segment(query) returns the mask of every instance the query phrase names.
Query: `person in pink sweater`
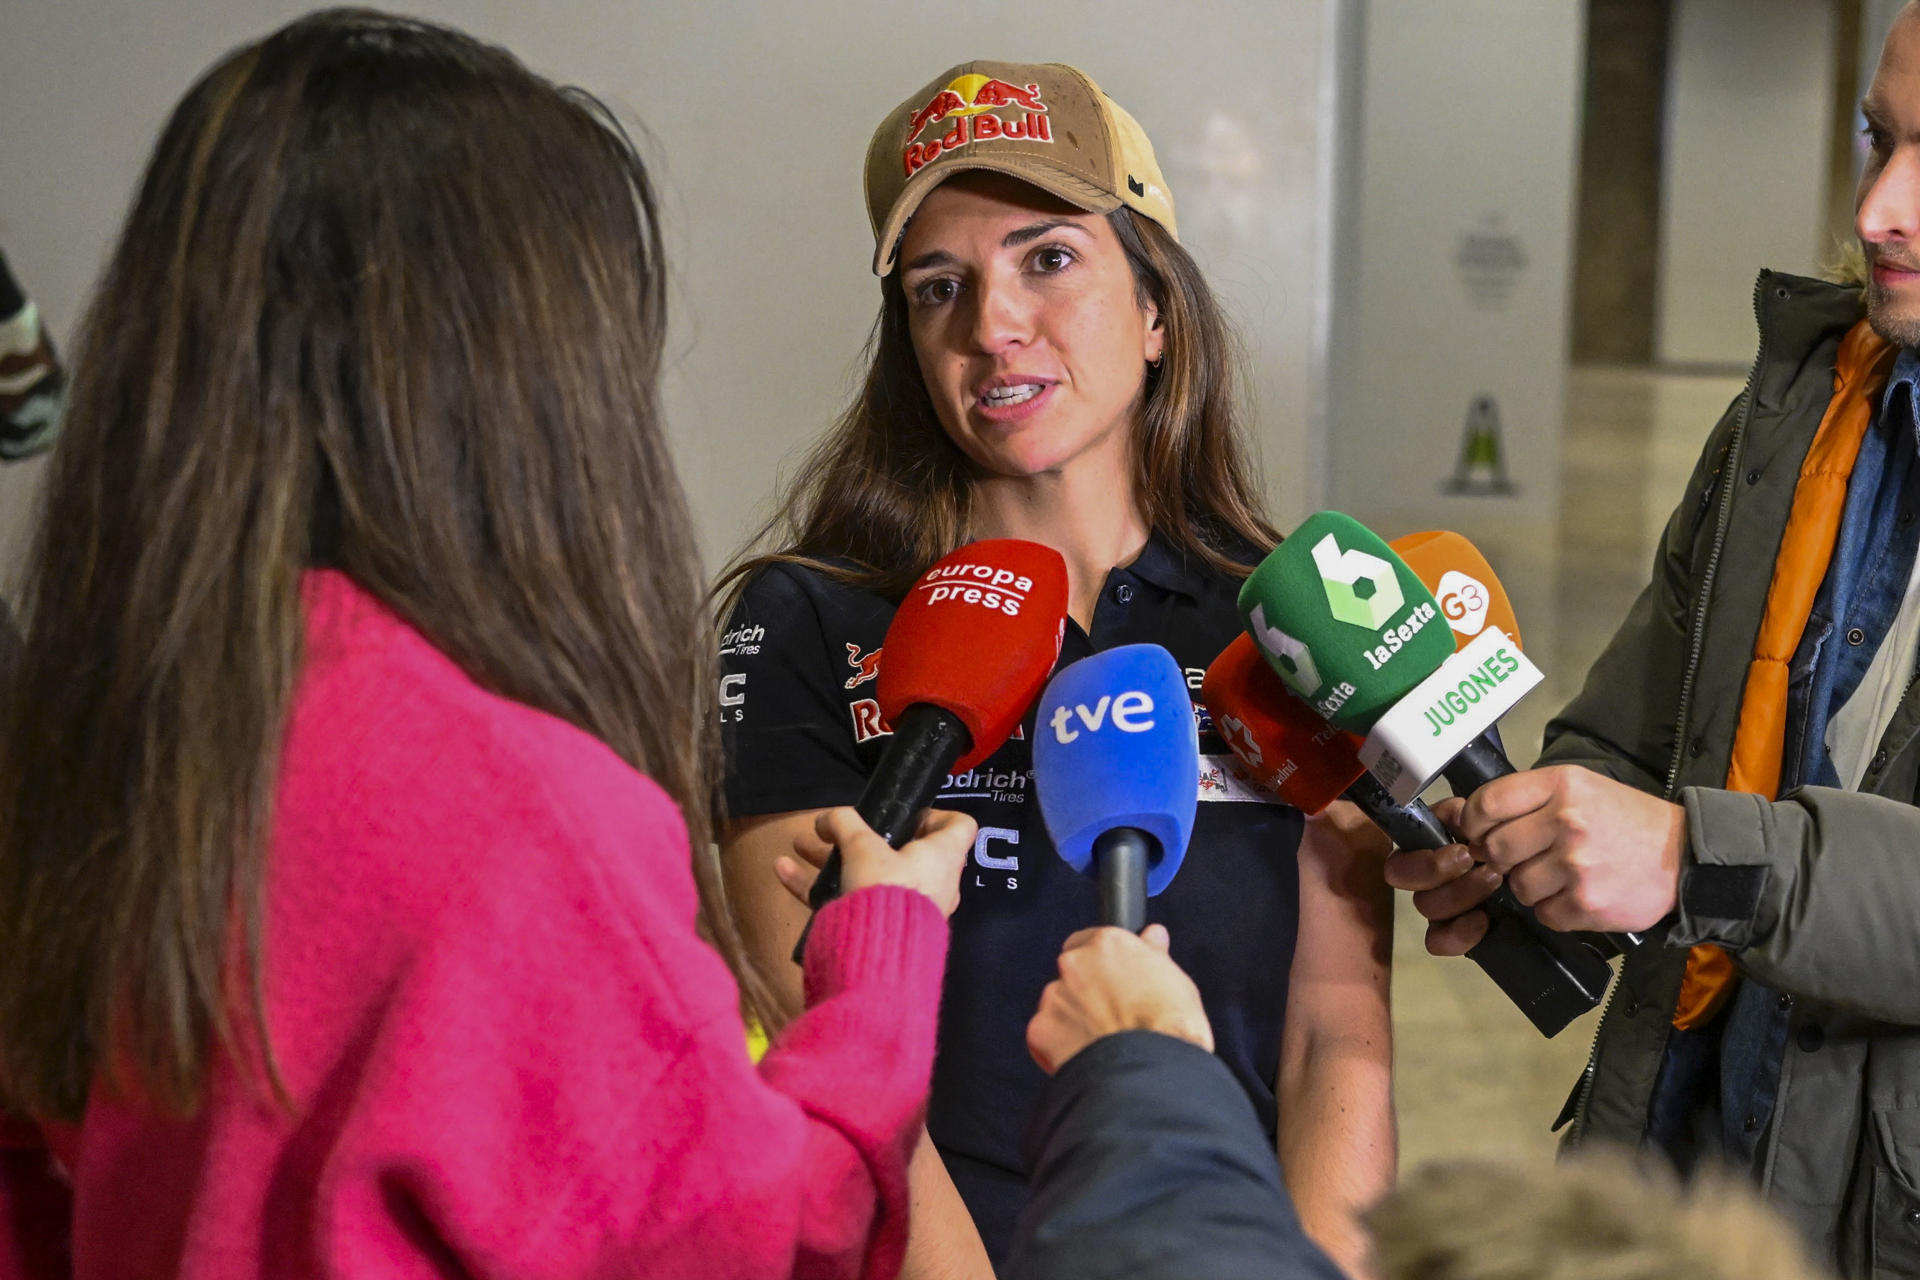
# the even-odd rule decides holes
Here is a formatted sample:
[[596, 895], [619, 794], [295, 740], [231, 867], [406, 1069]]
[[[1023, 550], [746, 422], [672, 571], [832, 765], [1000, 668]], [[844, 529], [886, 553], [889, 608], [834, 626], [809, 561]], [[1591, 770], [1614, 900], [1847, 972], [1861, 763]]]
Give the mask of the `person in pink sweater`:
[[906, 1165], [925, 1105], [950, 911], [973, 824], [937, 813], [897, 852], [843, 808], [823, 815], [812, 839], [840, 847], [849, 894], [820, 913], [805, 962], [806, 1006], [756, 1067], [744, 1047], [737, 937], [723, 908], [711, 841], [717, 761], [711, 633], [689, 517], [662, 439], [654, 392], [663, 328], [661, 247], [643, 165], [605, 112], [464, 35], [413, 21], [336, 10], [303, 19], [223, 59], [192, 88], [166, 126], [82, 333], [66, 437], [55, 455], [26, 592], [27, 633], [0, 734], [0, 1256], [0, 1277], [241, 1278], [893, 1276], [907, 1235]]

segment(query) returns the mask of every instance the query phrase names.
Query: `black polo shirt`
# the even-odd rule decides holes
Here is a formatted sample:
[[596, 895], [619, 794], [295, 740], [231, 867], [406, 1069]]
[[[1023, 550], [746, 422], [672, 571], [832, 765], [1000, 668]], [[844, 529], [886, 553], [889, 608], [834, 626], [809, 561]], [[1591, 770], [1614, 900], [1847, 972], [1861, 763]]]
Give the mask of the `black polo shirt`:
[[[928, 1126], [997, 1266], [1006, 1254], [1026, 1189], [1021, 1141], [1045, 1081], [1025, 1048], [1025, 1030], [1068, 934], [1099, 923], [1098, 885], [1061, 862], [1048, 838], [1032, 792], [1029, 710], [1024, 730], [977, 768], [948, 779], [936, 804], [973, 815], [980, 829], [952, 927]], [[755, 575], [722, 636], [721, 706], [727, 761], [726, 792], [731, 814], [740, 817], [854, 803], [885, 745], [872, 685], [893, 604], [805, 569], [779, 564]], [[1203, 996], [1221, 1057], [1247, 1091], [1269, 1135], [1276, 1124], [1275, 1085], [1298, 911], [1297, 848], [1304, 820], [1299, 812], [1250, 793], [1225, 774], [1226, 749], [1197, 705], [1202, 759], [1199, 812], [1187, 857], [1169, 889], [1148, 903], [1148, 919], [1168, 926], [1174, 959], [1193, 977]], [[1091, 635], [1069, 621], [1060, 663], [1130, 643], [1160, 643], [1181, 663], [1196, 698], [1205, 669], [1241, 629], [1235, 603], [1239, 580], [1182, 555], [1156, 535], [1132, 564], [1110, 573], [1096, 608]]]

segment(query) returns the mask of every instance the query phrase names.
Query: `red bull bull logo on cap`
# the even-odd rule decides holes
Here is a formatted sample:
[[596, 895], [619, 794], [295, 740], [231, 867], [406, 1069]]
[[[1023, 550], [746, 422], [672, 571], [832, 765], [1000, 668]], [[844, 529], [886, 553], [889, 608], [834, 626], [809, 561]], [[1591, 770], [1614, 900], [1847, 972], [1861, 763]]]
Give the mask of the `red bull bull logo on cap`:
[[[903, 159], [907, 176], [941, 155], [979, 141], [1003, 138], [1053, 143], [1045, 104], [1041, 99], [1037, 83], [1018, 86], [983, 75], [971, 74], [956, 78], [910, 117]], [[921, 141], [922, 134], [952, 118], [954, 122], [946, 131]], [[1012, 110], [1020, 113], [1017, 119], [1010, 119], [1004, 114]]]

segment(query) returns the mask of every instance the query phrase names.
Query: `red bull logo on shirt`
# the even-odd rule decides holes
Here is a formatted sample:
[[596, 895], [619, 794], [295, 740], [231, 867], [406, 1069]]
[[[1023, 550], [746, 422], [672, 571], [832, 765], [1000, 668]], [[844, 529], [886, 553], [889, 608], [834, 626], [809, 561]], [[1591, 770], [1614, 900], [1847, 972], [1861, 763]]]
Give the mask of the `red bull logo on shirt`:
[[[983, 75], [971, 74], [955, 78], [910, 118], [903, 159], [907, 177], [938, 156], [979, 141], [1001, 138], [1053, 143], [1045, 104], [1041, 99], [1038, 84], [1018, 86]], [[920, 139], [933, 127], [952, 119], [951, 127]], [[1017, 111], [1017, 118], [1007, 118]]]
[[851, 690], [866, 682], [877, 678], [883, 649], [876, 648], [869, 654], [862, 654], [860, 646], [849, 641], [845, 646], [848, 652], [848, 662], [857, 674], [845, 681], [845, 688]]

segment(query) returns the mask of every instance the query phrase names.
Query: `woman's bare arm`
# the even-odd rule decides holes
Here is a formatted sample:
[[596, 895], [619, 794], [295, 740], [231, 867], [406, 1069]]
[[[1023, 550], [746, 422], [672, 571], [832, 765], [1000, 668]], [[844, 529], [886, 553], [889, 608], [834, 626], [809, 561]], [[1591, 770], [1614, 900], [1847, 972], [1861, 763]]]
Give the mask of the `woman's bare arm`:
[[1396, 1134], [1392, 1099], [1389, 994], [1392, 936], [1392, 897], [1381, 870], [1388, 847], [1383, 835], [1350, 806], [1339, 803], [1309, 822], [1300, 847], [1300, 921], [1291, 973], [1279, 1079], [1279, 1153], [1288, 1188], [1306, 1232], [1351, 1276], [1367, 1275], [1368, 1239], [1356, 1216], [1392, 1186], [1396, 1162]]

